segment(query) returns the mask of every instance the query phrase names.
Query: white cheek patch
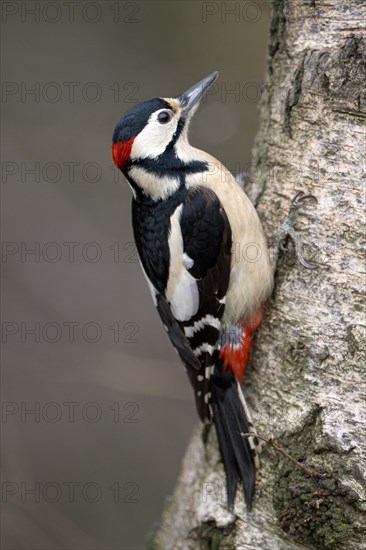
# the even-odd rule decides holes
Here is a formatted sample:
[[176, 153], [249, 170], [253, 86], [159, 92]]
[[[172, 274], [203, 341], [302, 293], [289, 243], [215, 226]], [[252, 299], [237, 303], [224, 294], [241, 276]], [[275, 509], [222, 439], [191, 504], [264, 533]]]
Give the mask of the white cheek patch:
[[163, 153], [172, 139], [178, 124], [178, 119], [174, 116], [171, 121], [166, 124], [160, 124], [157, 120], [157, 116], [161, 109], [151, 115], [145, 127], [136, 137], [133, 143], [130, 155], [130, 159], [147, 158], [155, 158]]
[[196, 155], [195, 156], [196, 150], [189, 144], [187, 134], [187, 128], [185, 127], [181, 135], [174, 146], [176, 155], [178, 158], [184, 162], [188, 162], [195, 159]]

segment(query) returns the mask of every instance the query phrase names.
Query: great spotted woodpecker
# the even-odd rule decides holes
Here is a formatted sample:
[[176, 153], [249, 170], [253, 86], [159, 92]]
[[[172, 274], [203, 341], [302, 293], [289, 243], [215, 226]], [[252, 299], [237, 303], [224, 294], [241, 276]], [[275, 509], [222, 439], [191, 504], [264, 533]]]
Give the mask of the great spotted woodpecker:
[[[245, 439], [242, 434], [255, 431], [240, 385], [247, 362], [254, 331], [261, 321], [263, 305], [272, 291], [273, 274], [262, 228], [254, 206], [228, 170], [212, 156], [191, 146], [188, 141], [189, 124], [201, 98], [219, 74], [215, 72], [175, 98], [158, 98], [143, 102], [127, 111], [118, 122], [113, 134], [112, 154], [114, 162], [123, 173], [131, 187], [133, 195], [132, 208], [134, 235], [142, 267], [151, 291], [154, 302], [169, 336], [185, 366], [194, 391], [198, 413], [204, 424], [214, 421], [226, 474], [228, 506], [232, 509], [238, 481], [242, 478], [246, 505], [250, 508], [254, 494], [256, 471], [258, 467], [258, 439], [254, 436]], [[251, 245], [256, 249], [255, 261], [246, 253]], [[232, 255], [233, 245], [241, 252]]]

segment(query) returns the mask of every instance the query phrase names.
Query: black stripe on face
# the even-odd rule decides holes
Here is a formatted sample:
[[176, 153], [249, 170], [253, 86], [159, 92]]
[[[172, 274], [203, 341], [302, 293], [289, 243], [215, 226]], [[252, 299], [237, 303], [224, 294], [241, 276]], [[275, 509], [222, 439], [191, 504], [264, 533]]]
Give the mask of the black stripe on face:
[[181, 160], [175, 155], [174, 148], [170, 149], [166, 149], [164, 153], [158, 157], [154, 158], [143, 158], [130, 160], [126, 166], [127, 173], [132, 166], [140, 167], [157, 176], [180, 177], [183, 184], [186, 175], [206, 172], [208, 169], [208, 163], [204, 161], [195, 161], [185, 162]]
[[185, 126], [185, 122], [181, 117], [178, 121], [177, 127], [172, 139], [166, 148], [166, 152], [173, 151], [175, 145], [177, 141], [181, 135]]

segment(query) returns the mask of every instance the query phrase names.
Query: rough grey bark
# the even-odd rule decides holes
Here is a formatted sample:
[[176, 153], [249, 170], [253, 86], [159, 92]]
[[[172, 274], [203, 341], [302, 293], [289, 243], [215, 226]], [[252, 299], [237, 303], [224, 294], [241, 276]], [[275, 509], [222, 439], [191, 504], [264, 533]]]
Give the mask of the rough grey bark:
[[280, 255], [277, 265], [275, 291], [264, 322], [257, 335], [244, 387], [259, 434], [279, 440], [293, 457], [309, 465], [322, 475], [319, 479], [310, 477], [266, 445], [261, 458], [262, 465], [252, 514], [246, 513], [241, 492], [237, 496], [234, 516], [225, 509], [225, 481], [213, 429], [205, 442], [201, 428], [197, 430], [188, 448], [175, 492], [168, 504], [151, 546], [157, 549], [232, 548], [249, 549], [365, 549], [365, 443], [365, 432], [362, 417], [365, 407], [363, 373], [365, 366], [365, 312], [362, 295], [365, 269], [362, 249], [364, 216], [366, 87], [366, 3], [362, 0], [320, 2], [316, 1], [274, 0], [271, 22], [267, 78], [262, 99], [259, 133], [255, 144], [251, 196], [255, 197], [268, 239], [273, 242], [291, 198], [300, 190], [316, 194], [318, 206], [308, 204], [298, 215], [297, 226], [305, 243], [305, 257], [321, 266], [315, 271], [307, 271], [296, 263], [293, 255]]

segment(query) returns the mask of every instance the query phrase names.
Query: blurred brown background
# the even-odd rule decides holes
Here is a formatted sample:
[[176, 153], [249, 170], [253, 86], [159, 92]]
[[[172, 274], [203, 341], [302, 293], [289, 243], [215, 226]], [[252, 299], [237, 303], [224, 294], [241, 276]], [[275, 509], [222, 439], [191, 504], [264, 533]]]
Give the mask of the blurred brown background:
[[232, 171], [246, 170], [257, 122], [257, 110], [263, 76], [268, 25], [267, 2], [114, 2], [107, 0], [100, 2], [2, 2], [2, 264], [3, 274], [2, 327], [3, 354], [2, 369], [2, 549], [144, 549], [148, 532], [159, 519], [166, 497], [172, 492], [187, 442], [197, 419], [189, 384], [155, 311], [134, 251], [130, 217], [130, 189], [112, 167], [110, 152], [111, 135], [118, 118], [136, 102], [153, 97], [177, 95], [214, 70], [220, 70], [219, 81], [197, 113], [191, 131], [191, 142], [220, 158]]

